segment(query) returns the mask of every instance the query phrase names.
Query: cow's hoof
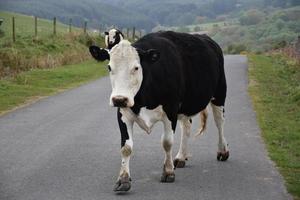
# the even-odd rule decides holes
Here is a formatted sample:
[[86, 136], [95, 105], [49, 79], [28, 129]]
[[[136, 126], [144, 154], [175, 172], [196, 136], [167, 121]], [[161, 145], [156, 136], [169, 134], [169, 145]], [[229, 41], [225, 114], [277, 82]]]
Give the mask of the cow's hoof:
[[116, 183], [113, 190], [116, 192], [125, 192], [130, 190], [131, 186], [131, 179], [127, 177], [122, 177], [124, 178], [120, 178]]
[[174, 168], [184, 168], [185, 166], [185, 161], [184, 160], [180, 160], [176, 158], [177, 159], [174, 159], [173, 165], [174, 163]]
[[175, 180], [175, 174], [174, 173], [170, 174], [166, 174], [164, 171], [161, 177], [161, 182], [168, 182], [168, 183], [176, 181]]
[[226, 161], [229, 157], [229, 151], [226, 151], [222, 152], [218, 152], [217, 155], [217, 160], [220, 161]]

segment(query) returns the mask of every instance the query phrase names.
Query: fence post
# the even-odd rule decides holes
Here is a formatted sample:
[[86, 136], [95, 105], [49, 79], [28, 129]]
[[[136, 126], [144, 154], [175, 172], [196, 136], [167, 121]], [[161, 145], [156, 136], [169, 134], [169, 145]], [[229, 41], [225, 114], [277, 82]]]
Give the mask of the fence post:
[[132, 38], [134, 42], [135, 36], [135, 27], [133, 27]]
[[12, 17], [12, 37], [14, 43], [16, 41], [15, 32], [15, 17]]
[[34, 20], [35, 34], [35, 38], [37, 38], [37, 17], [35, 15]]
[[53, 22], [53, 35], [56, 35], [56, 17], [54, 17]]
[[87, 28], [87, 21], [85, 21], [84, 24], [84, 34], [86, 34]]
[[129, 39], [129, 28], [127, 28], [127, 39]]
[[69, 33], [71, 33], [72, 29], [72, 18], [70, 18], [69, 21]]
[[143, 37], [142, 36], [142, 31], [140, 29], [139, 34], [139, 38]]

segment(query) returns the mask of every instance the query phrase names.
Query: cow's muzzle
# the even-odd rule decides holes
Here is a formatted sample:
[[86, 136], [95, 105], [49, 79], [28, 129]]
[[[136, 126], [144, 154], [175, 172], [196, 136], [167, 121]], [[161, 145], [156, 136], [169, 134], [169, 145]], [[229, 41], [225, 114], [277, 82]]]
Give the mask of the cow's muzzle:
[[128, 98], [120, 95], [112, 97], [112, 102], [114, 107], [127, 107], [128, 105]]

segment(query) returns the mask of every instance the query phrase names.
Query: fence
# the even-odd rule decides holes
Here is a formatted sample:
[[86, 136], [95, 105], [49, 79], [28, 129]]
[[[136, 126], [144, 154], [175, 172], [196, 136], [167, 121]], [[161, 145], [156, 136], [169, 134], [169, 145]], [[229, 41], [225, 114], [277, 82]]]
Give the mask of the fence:
[[[64, 26], [68, 27], [68, 29], [67, 33], [80, 32], [84, 34], [89, 34], [88, 31], [88, 22], [86, 21], [83, 22], [83, 24], [82, 28], [77, 27], [73, 26], [72, 22], [73, 22], [72, 18], [69, 19], [69, 24]], [[124, 34], [126, 31], [126, 35], [127, 39], [135, 40], [136, 39], [142, 37], [143, 33], [141, 30], [137, 31], [135, 27], [131, 28], [126, 28], [124, 33], [124, 29], [121, 29], [121, 30]], [[16, 42], [17, 36], [16, 38], [17, 30], [17, 18], [13, 17], [12, 18], [12, 41], [15, 42]], [[34, 29], [34, 34], [33, 36], [35, 39], [38, 38], [39, 34], [38, 30], [39, 26], [39, 18], [35, 16], [33, 18], [34, 24], [33, 31]], [[54, 36], [56, 36], [58, 31], [57, 26], [57, 19], [55, 16], [53, 19], [51, 34]], [[99, 28], [98, 30], [94, 29], [93, 30], [92, 32], [99, 32], [101, 35], [101, 31]]]

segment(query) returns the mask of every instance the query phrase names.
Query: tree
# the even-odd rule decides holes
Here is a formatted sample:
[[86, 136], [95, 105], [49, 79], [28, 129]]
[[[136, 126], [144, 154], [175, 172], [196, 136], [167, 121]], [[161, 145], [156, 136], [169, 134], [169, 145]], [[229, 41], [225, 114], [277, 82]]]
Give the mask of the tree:
[[264, 18], [264, 14], [260, 11], [255, 9], [251, 9], [253, 10], [250, 10], [243, 14], [243, 16], [239, 18], [239, 20], [242, 25], [254, 25], [260, 23]]

